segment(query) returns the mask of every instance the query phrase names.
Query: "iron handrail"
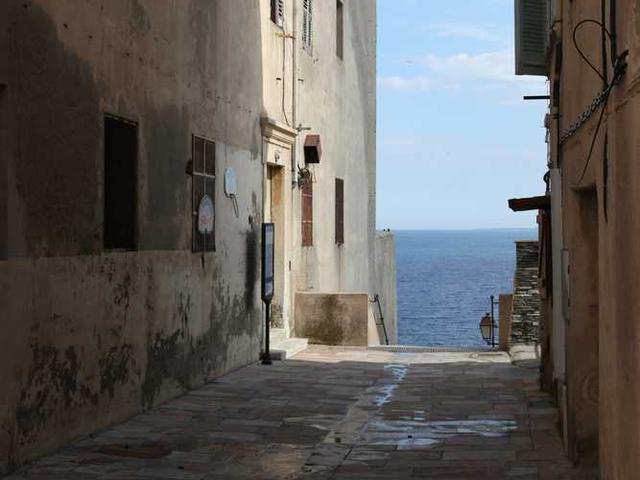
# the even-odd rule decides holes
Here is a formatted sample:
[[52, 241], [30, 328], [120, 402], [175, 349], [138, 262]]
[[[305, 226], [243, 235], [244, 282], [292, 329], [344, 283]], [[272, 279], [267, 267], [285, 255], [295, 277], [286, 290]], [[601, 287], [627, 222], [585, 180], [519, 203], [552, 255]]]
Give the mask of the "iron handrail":
[[379, 295], [375, 293], [373, 301], [369, 301], [372, 303], [377, 303], [380, 319], [380, 326], [382, 326], [383, 331], [385, 339], [386, 345], [389, 345], [389, 340], [386, 327], [384, 320], [384, 317], [380, 302]]

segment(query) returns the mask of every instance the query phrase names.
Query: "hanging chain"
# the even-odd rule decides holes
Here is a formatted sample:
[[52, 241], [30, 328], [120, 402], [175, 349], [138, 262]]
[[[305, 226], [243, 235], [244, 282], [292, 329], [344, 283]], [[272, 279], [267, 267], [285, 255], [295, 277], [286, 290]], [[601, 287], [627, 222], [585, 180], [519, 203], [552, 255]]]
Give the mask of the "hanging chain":
[[599, 93], [587, 109], [581, 113], [576, 122], [575, 122], [563, 132], [560, 138], [560, 145], [562, 145], [572, 137], [593, 115], [606, 100], [615, 84], [612, 83]]
[[587, 109], [581, 113], [577, 120], [569, 127], [564, 131], [559, 140], [561, 146], [565, 144], [593, 115], [607, 100], [612, 90], [624, 75], [627, 67], [626, 58], [628, 54], [628, 51], [624, 51], [617, 59], [614, 66], [614, 75], [613, 79], [594, 99]]

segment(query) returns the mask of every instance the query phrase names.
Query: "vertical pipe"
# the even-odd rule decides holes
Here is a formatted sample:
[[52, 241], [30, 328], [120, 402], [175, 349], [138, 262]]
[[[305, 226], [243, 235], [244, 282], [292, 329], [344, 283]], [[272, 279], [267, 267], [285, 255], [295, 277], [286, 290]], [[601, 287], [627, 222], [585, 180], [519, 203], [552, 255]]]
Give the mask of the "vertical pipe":
[[265, 303], [265, 350], [262, 362], [263, 365], [271, 365], [272, 363], [270, 352], [270, 316], [271, 308], [270, 310], [271, 303], [270, 301]]
[[[296, 130], [298, 126], [297, 113], [298, 83], [297, 75], [298, 53], [298, 1], [293, 1], [293, 7], [292, 22], [293, 26], [292, 33], [292, 113], [292, 127]], [[296, 179], [297, 171], [297, 140], [298, 142], [297, 135], [291, 148], [291, 173], [292, 189], [297, 185]]]
[[494, 308], [495, 302], [494, 297], [492, 294], [490, 298], [491, 304], [491, 344], [492, 348], [495, 348], [495, 328], [496, 324], [495, 323]]

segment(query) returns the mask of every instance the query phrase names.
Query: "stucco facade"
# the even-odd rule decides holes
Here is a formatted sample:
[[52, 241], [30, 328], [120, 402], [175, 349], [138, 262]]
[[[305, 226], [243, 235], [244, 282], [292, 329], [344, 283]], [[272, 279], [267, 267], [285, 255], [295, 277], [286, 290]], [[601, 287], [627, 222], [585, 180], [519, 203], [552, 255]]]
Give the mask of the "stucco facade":
[[[269, 0], [87, 0], [29, 0], [0, 2], [0, 215], [0, 322], [0, 473], [67, 441], [119, 421], [219, 375], [259, 359], [263, 337], [263, 305], [260, 299], [260, 226], [264, 219], [277, 223], [276, 287], [282, 324], [294, 331], [293, 307], [296, 291], [376, 293], [374, 259], [375, 215], [375, 1], [344, 2], [344, 59], [336, 58], [336, 2], [314, 2], [314, 36], [312, 54], [300, 45], [301, 2], [285, 1], [284, 29], [272, 22]], [[107, 115], [136, 128], [135, 247], [124, 250], [105, 249], [105, 127]], [[215, 251], [193, 252], [194, 135], [212, 143], [214, 155]], [[298, 167], [305, 168], [303, 149], [306, 132], [322, 136], [322, 162], [309, 168], [314, 182], [314, 241], [312, 247], [301, 247], [301, 190], [298, 186]], [[334, 242], [335, 177], [345, 180], [345, 243]], [[229, 168], [237, 175], [236, 197], [225, 195], [224, 174]]]
[[[286, 1], [282, 27], [270, 21], [262, 31], [266, 128], [263, 155], [266, 177], [273, 178], [265, 193], [265, 213], [276, 225], [283, 247], [276, 255], [285, 268], [276, 284], [276, 315], [281, 314], [281, 321], [287, 332], [295, 332], [294, 304], [296, 292], [337, 293], [375, 293], [375, 206], [376, 16], [375, 0], [342, 3], [343, 50], [341, 59], [337, 51], [337, 2], [313, 1], [313, 39], [311, 48], [303, 48], [303, 19], [302, 2]], [[313, 238], [311, 247], [303, 245], [301, 231], [302, 213], [301, 188], [298, 183], [304, 168], [308, 169], [313, 187]], [[335, 179], [344, 181], [344, 218], [345, 238], [343, 244], [335, 241]], [[320, 163], [305, 164], [304, 144], [309, 135], [319, 135], [322, 147]], [[263, 11], [268, 11], [270, 0], [262, 0]]]
[[[640, 233], [640, 222], [636, 214], [640, 191], [638, 158], [640, 145], [640, 0], [557, 0], [550, 34], [549, 63], [551, 93], [549, 126], [552, 248], [550, 253], [553, 263], [552, 311], [546, 315], [550, 333], [550, 350], [556, 394], [563, 411], [562, 425], [570, 458], [580, 463], [599, 462], [602, 479], [635, 479], [640, 468], [640, 298], [636, 290], [640, 250], [637, 239]], [[573, 135], [565, 136], [567, 130], [600, 92], [612, 82], [616, 58], [625, 58], [626, 71], [615, 84], [604, 103]], [[597, 71], [590, 67], [573, 44], [574, 31], [578, 46]]]

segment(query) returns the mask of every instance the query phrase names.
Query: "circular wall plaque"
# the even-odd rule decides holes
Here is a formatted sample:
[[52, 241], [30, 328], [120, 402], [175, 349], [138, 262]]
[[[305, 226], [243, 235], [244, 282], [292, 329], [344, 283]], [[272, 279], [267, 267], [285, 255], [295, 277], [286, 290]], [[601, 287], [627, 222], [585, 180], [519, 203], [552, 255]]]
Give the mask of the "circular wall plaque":
[[213, 232], [214, 218], [214, 206], [213, 201], [209, 195], [205, 194], [202, 198], [199, 204], [198, 213], [198, 230], [200, 234], [209, 234]]

